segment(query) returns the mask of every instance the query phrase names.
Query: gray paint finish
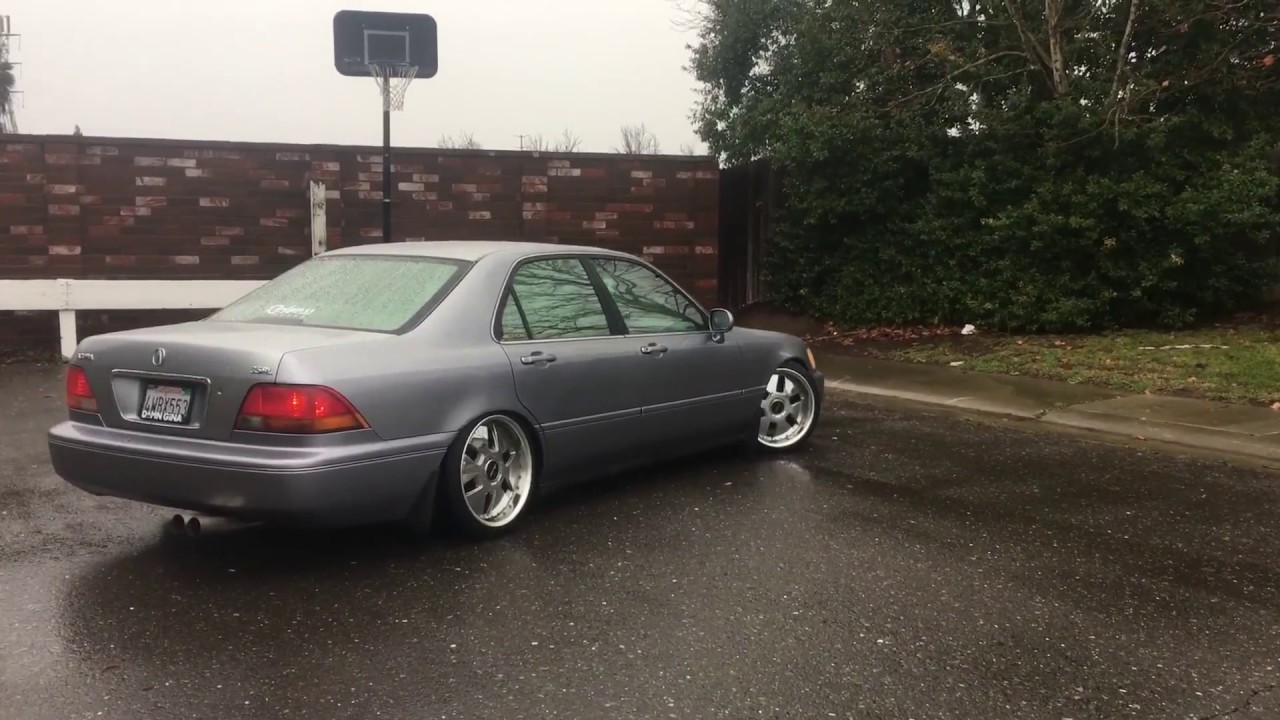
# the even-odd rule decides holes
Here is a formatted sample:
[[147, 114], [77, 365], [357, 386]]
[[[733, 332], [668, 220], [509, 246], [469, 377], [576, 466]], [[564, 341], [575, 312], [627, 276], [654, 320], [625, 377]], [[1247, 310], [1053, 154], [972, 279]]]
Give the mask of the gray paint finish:
[[[429, 491], [441, 457], [457, 434], [480, 416], [498, 412], [513, 415], [528, 425], [538, 447], [544, 487], [719, 444], [747, 435], [759, 417], [759, 392], [778, 364], [805, 360], [804, 342], [792, 336], [740, 328], [719, 336], [704, 331], [631, 335], [615, 321], [603, 337], [498, 342], [493, 329], [513, 273], [525, 262], [548, 258], [614, 258], [636, 263], [671, 281], [639, 258], [598, 248], [533, 243], [460, 241], [400, 243], [343, 248], [317, 257], [375, 255], [449, 259], [468, 263], [458, 282], [420, 323], [398, 335], [300, 326], [204, 321], [103, 335], [85, 339], [77, 350], [94, 358], [80, 362], [100, 403], [101, 417], [79, 414], [49, 431], [50, 450], [59, 475], [93, 492], [217, 514], [253, 515], [264, 502], [273, 513], [288, 511], [289, 497], [299, 498], [296, 515], [340, 516], [342, 505], [352, 505], [350, 492], [331, 492], [333, 508], [317, 507], [308, 470], [325, 475], [358, 447], [370, 472], [394, 473], [395, 480], [365, 484], [365, 492], [381, 495], [356, 504], [370, 511], [353, 513], [352, 521], [396, 520], [408, 511], [412, 498]], [[232, 428], [246, 392], [260, 382], [324, 385], [344, 395], [367, 421], [370, 430], [309, 436], [241, 432]], [[143, 377], [196, 378], [193, 421], [185, 427], [140, 423], [135, 416]], [[235, 475], [246, 468], [228, 455], [253, 458], [264, 449], [306, 452], [306, 463], [288, 469], [282, 487], [258, 493]], [[201, 467], [201, 489], [177, 471], [167, 485], [155, 468]], [[149, 359], [158, 346], [167, 351], [164, 373], [156, 372]], [[229, 477], [227, 494], [215, 491], [219, 472]], [[270, 463], [248, 472], [274, 472]], [[707, 311], [685, 296], [705, 317]]]

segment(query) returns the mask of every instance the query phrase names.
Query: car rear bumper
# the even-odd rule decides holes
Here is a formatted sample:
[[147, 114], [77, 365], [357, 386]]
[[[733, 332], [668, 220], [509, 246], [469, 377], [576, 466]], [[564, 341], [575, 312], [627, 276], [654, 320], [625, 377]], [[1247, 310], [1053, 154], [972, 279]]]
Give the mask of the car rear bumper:
[[50, 428], [47, 438], [54, 471], [69, 483], [88, 492], [204, 514], [305, 525], [358, 525], [403, 519], [420, 496], [431, 485], [452, 437], [443, 435], [392, 442], [374, 440], [338, 446], [296, 448], [254, 446], [148, 434], [67, 421]]

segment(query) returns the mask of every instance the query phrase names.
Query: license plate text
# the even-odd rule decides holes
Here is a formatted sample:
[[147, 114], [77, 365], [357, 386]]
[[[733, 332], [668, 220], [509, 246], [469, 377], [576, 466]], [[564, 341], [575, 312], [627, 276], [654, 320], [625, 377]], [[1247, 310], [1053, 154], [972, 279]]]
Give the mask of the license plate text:
[[189, 415], [191, 402], [191, 390], [184, 388], [172, 386], [153, 385], [146, 387], [143, 403], [139, 415], [141, 420], [178, 424], [186, 423]]

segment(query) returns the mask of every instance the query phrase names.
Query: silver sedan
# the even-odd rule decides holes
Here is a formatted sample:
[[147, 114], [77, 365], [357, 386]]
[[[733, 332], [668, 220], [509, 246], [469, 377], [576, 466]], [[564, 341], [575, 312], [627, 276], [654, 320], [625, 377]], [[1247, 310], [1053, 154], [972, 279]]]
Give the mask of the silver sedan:
[[334, 526], [391, 522], [425, 533], [438, 509], [461, 530], [482, 538], [512, 529], [543, 490], [736, 442], [766, 453], [790, 450], [807, 440], [818, 418], [825, 384], [806, 345], [788, 334], [736, 328], [728, 310], [706, 310], [665, 275], [635, 256], [596, 248], [534, 243], [465, 241], [401, 243], [344, 248], [312, 258], [201, 321], [93, 336], [80, 343], [67, 373], [68, 418], [47, 434], [53, 468], [65, 480], [86, 491], [203, 514], [269, 522]]

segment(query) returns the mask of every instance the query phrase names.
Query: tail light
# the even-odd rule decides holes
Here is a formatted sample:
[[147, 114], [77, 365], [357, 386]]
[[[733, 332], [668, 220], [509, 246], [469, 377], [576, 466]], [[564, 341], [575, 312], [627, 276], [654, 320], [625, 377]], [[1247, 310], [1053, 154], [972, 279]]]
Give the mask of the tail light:
[[67, 405], [70, 409], [94, 413], [98, 412], [98, 404], [90, 386], [85, 371], [81, 367], [72, 365], [68, 367], [66, 378], [66, 399]]
[[368, 428], [368, 424], [347, 400], [334, 390], [318, 386], [271, 384], [259, 384], [251, 388], [242, 404], [235, 426], [237, 430], [260, 432], [299, 434], [312, 434], [338, 432]]

